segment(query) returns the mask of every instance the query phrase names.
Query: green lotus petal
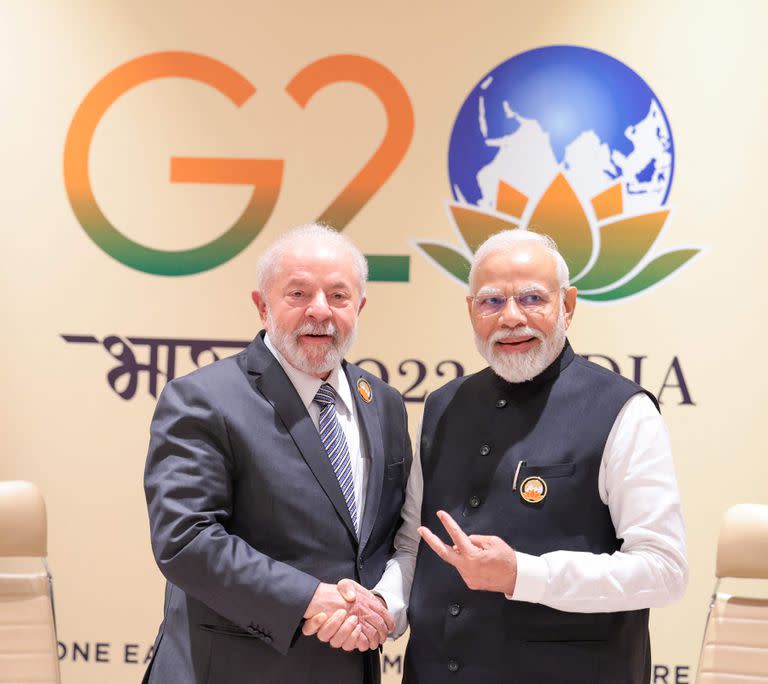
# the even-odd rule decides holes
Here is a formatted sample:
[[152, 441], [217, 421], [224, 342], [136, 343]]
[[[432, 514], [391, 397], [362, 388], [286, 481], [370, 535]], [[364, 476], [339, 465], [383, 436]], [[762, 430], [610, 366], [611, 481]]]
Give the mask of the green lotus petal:
[[418, 242], [417, 246], [421, 249], [440, 266], [451, 275], [463, 282], [468, 283], [470, 267], [470, 263], [463, 254], [453, 249], [437, 243], [425, 242]]
[[668, 209], [643, 215], [619, 220], [603, 225], [600, 231], [600, 252], [590, 271], [579, 279], [572, 281], [581, 289], [590, 290], [606, 287], [623, 277], [637, 265], [648, 252], [656, 240], [669, 214]]
[[622, 285], [610, 291], [594, 294], [578, 293], [579, 298], [591, 301], [610, 301], [624, 298], [638, 293], [661, 281], [671, 275], [700, 251], [699, 249], [680, 249], [667, 252], [657, 257], [643, 268], [641, 272]]

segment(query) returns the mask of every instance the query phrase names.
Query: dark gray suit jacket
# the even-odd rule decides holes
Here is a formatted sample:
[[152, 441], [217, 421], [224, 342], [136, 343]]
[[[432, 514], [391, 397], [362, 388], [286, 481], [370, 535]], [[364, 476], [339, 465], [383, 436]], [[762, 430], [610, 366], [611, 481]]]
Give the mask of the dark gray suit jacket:
[[[316, 429], [291, 382], [264, 344], [262, 332], [244, 351], [168, 383], [158, 401], [152, 425], [145, 480], [153, 550], [159, 568], [167, 579], [164, 618], [155, 645], [155, 655], [144, 681], [154, 684], [240, 684], [244, 682], [312, 682], [357, 683], [378, 678], [378, 653], [343, 652], [301, 634], [302, 616], [319, 582], [333, 583], [348, 576], [371, 588], [379, 579], [392, 552], [412, 456], [401, 394], [362, 369], [345, 362], [343, 367], [352, 387], [370, 468], [359, 542], [338, 483]], [[364, 403], [355, 385], [362, 376], [373, 388], [373, 401]]]

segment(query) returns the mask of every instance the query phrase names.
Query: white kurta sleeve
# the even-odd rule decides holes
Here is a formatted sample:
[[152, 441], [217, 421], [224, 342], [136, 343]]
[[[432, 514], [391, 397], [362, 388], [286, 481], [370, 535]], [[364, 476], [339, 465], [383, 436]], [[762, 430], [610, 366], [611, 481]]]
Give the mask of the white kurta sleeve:
[[388, 561], [381, 579], [372, 591], [381, 595], [395, 619], [396, 626], [391, 638], [396, 639], [404, 633], [407, 627], [407, 608], [413, 579], [420, 536], [417, 531], [420, 524], [423, 490], [423, 476], [420, 458], [420, 441], [421, 425], [419, 425], [417, 444], [408, 480], [405, 500], [402, 511], [403, 522], [394, 540], [395, 552], [392, 558]]
[[518, 552], [518, 580], [511, 599], [544, 604], [556, 609], [572, 612], [611, 612], [662, 606], [680, 598], [685, 591], [688, 575], [684, 528], [668, 433], [661, 416], [645, 394], [637, 394], [628, 400], [617, 417], [605, 445], [599, 475], [598, 486], [601, 499], [608, 506], [617, 538], [624, 540], [620, 549], [612, 554], [595, 554], [583, 552], [555, 551], [537, 557]]

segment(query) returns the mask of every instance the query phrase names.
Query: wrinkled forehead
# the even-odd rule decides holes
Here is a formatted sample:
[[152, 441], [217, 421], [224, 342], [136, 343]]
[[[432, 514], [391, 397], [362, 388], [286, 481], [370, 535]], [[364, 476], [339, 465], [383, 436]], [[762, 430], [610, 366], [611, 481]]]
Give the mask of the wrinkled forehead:
[[518, 290], [536, 287], [548, 290], [554, 289], [558, 287], [557, 263], [554, 255], [543, 246], [535, 243], [520, 243], [522, 244], [492, 252], [484, 257], [477, 265], [471, 286], [474, 293], [482, 289]]
[[275, 282], [297, 279], [314, 279], [318, 281], [332, 281], [340, 283], [346, 283], [357, 291], [359, 287], [357, 270], [355, 260], [351, 252], [340, 245], [315, 239], [290, 241], [284, 248], [278, 258], [275, 265]]

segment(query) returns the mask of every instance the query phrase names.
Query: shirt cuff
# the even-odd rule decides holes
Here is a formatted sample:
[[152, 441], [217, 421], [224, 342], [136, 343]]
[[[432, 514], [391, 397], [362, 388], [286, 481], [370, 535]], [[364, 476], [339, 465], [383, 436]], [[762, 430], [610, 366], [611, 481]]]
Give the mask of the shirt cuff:
[[540, 603], [544, 595], [549, 578], [549, 569], [547, 563], [542, 557], [516, 552], [517, 566], [517, 577], [513, 594], [505, 594], [506, 599], [534, 603]]

